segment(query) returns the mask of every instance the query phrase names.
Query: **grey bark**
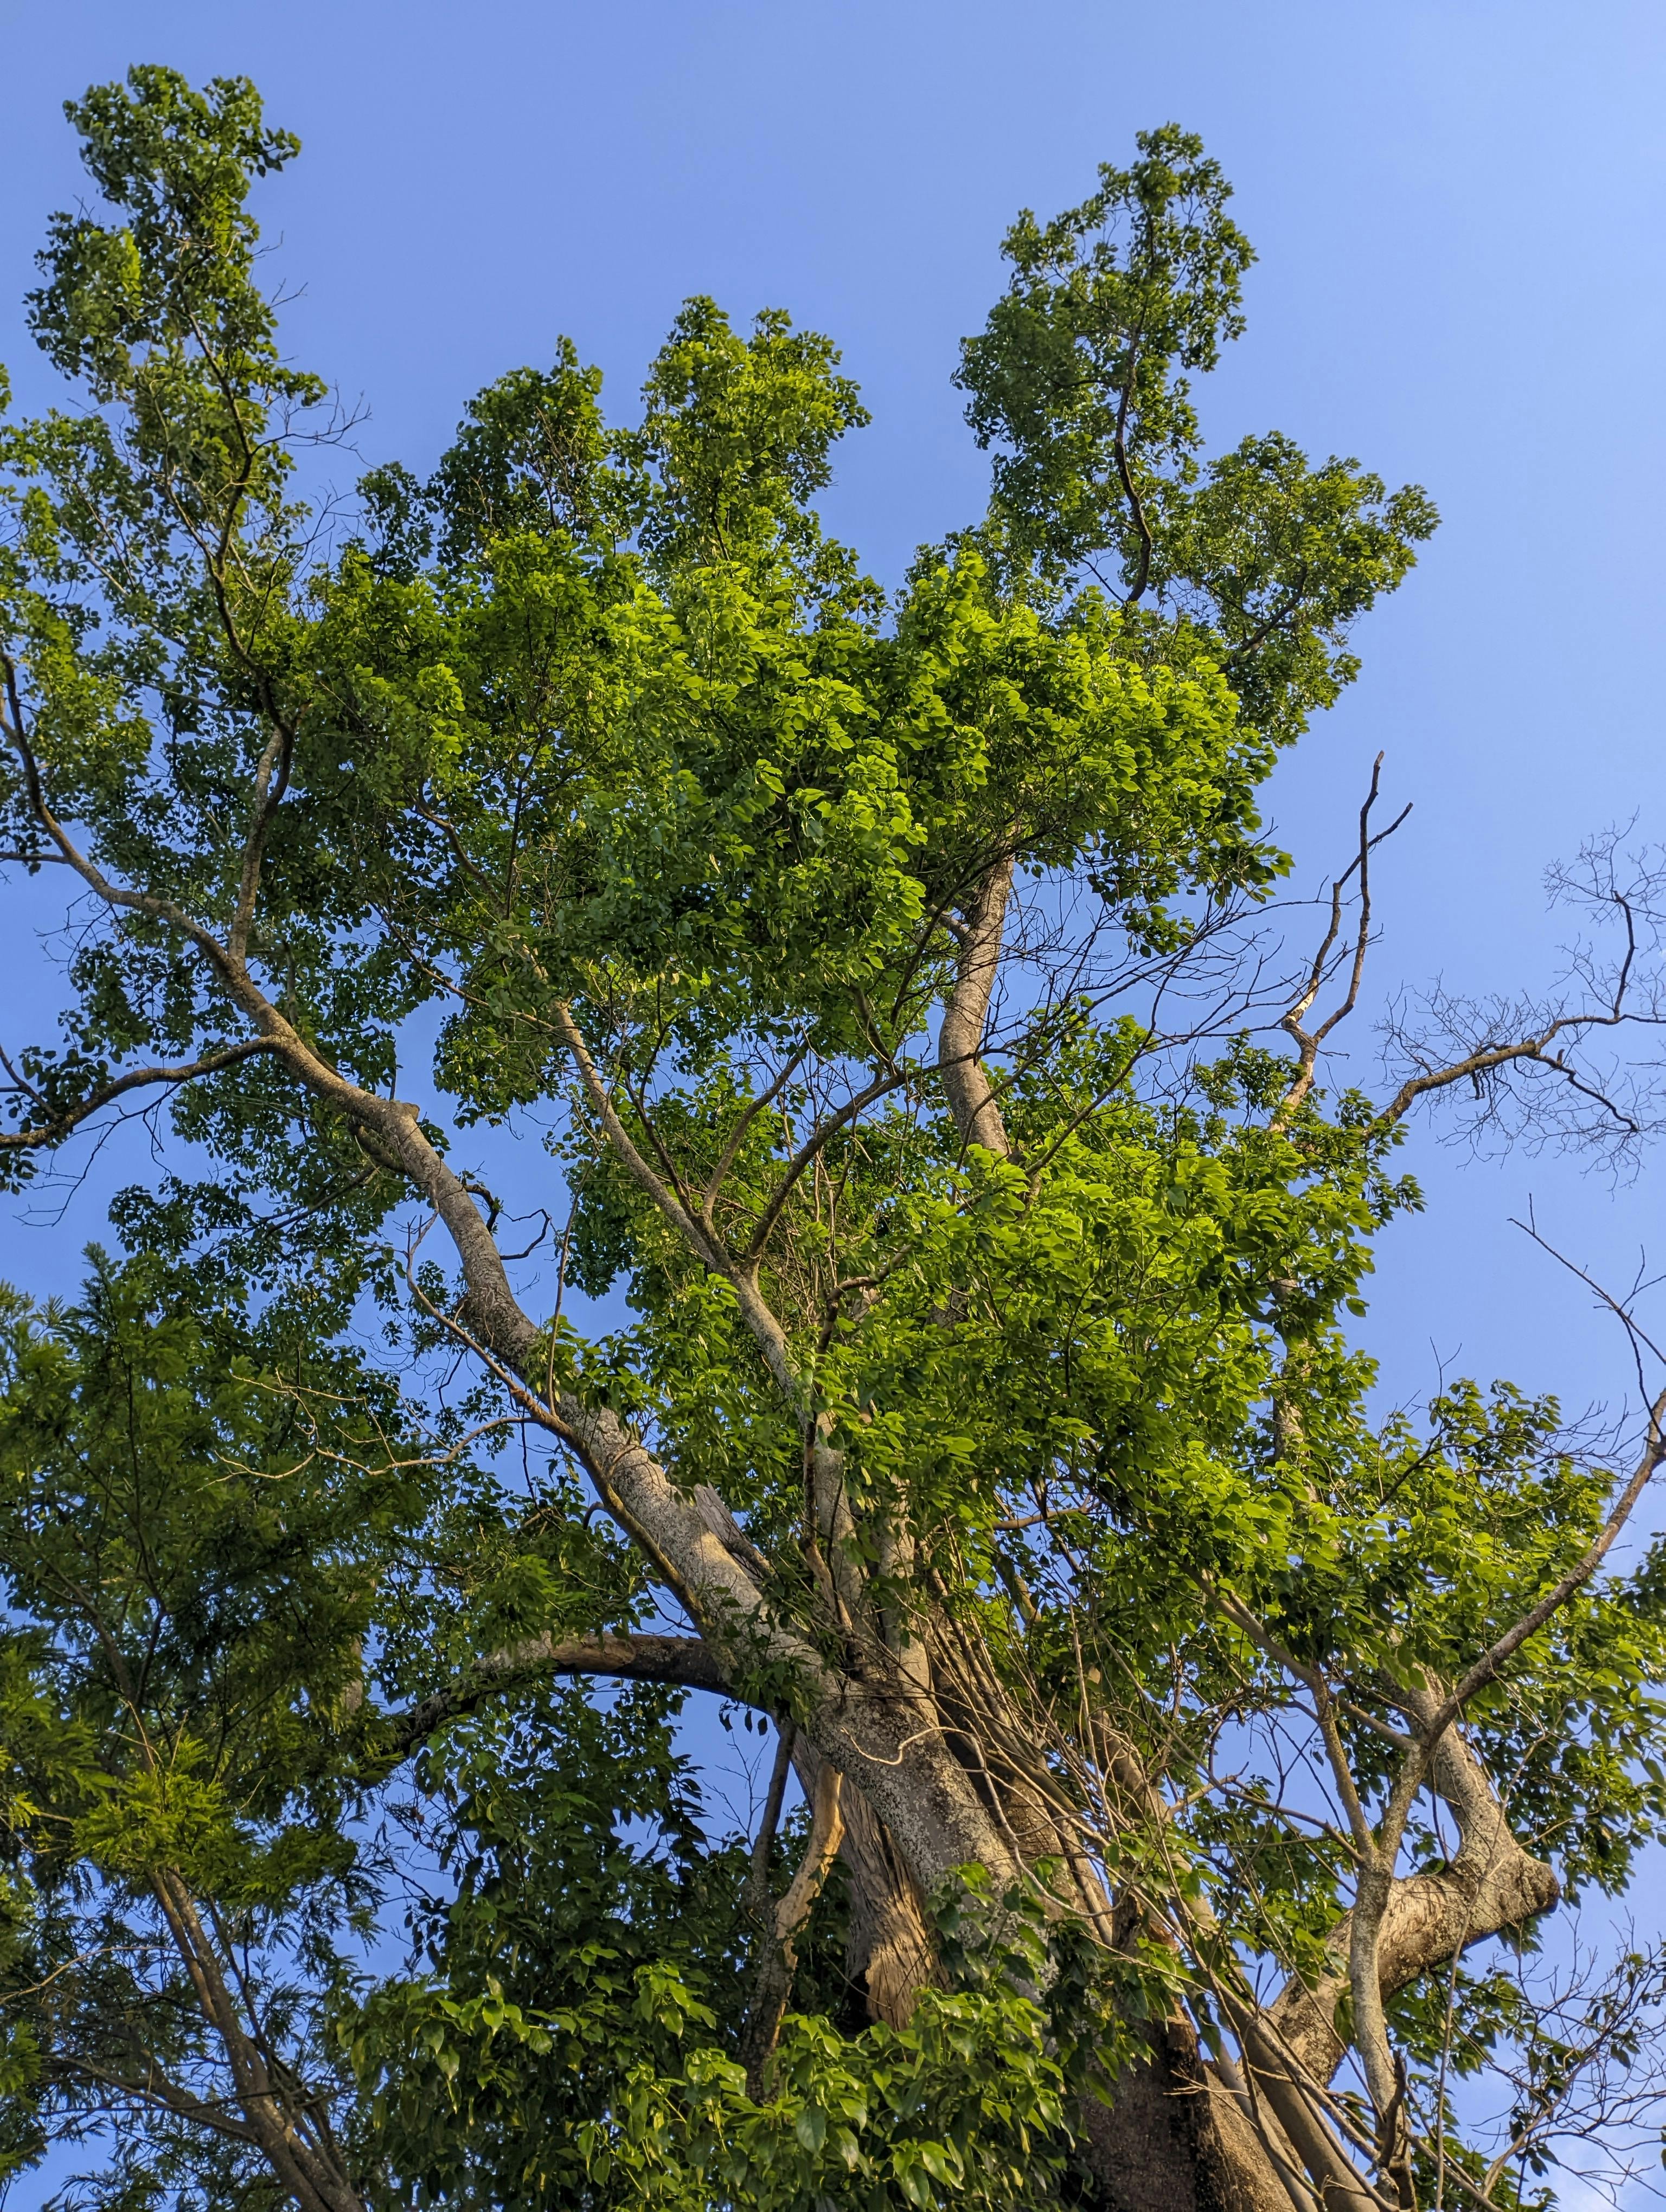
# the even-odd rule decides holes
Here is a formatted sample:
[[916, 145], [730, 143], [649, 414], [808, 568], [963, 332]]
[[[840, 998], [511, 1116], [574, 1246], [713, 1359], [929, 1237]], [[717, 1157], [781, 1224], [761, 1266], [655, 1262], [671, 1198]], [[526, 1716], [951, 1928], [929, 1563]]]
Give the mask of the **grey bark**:
[[939, 1024], [938, 1059], [939, 1076], [964, 1145], [977, 1145], [1005, 1159], [1011, 1152], [1004, 1122], [982, 1058], [990, 1001], [998, 974], [1015, 867], [1010, 854], [990, 867], [963, 904], [963, 927], [955, 980]]

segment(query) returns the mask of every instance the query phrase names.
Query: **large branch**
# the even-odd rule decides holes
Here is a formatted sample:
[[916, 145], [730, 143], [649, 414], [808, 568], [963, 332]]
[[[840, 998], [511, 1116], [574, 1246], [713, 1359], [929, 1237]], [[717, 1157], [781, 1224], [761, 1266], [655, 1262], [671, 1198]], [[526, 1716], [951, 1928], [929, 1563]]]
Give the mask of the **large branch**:
[[[1496, 1793], [1474, 1754], [1455, 1729], [1449, 1727], [1434, 1751], [1432, 1779], [1458, 1826], [1461, 1847], [1448, 1865], [1395, 1881], [1383, 1912], [1377, 1942], [1378, 1975], [1383, 1995], [1389, 1996], [1478, 1941], [1527, 1922], [1555, 1903], [1560, 1887], [1553, 1869], [1530, 1855], [1514, 1836]], [[1278, 2040], [1317, 2081], [1329, 2081], [1347, 2051], [1335, 2025], [1337, 2007], [1347, 1992], [1352, 1914], [1334, 1927], [1326, 1944], [1331, 1964], [1310, 1989], [1293, 1976], [1268, 2010], [1267, 2021]]]
[[1477, 1086], [1496, 1072], [1511, 1066], [1538, 1066], [1547, 1069], [1605, 1109], [1633, 1134], [1639, 1133], [1636, 1121], [1580, 1075], [1565, 1050], [1554, 1048], [1560, 1039], [1569, 1036], [1577, 1044], [1589, 1030], [1615, 1027], [1646, 1018], [1620, 1013], [1584, 1013], [1551, 1018], [1540, 1032], [1502, 1044], [1481, 1048], [1444, 1066], [1408, 1079], [1377, 1118], [1383, 1126], [1399, 1122], [1419, 1098], [1468, 1080]]
[[[1382, 1839], [1390, 1864], [1412, 1793], [1429, 1782], [1450, 1810], [1459, 1829], [1460, 1850], [1446, 1867], [1391, 1880], [1375, 1845], [1361, 1852], [1362, 1876], [1375, 1875], [1362, 1905], [1339, 1920], [1326, 1942], [1331, 1964], [1310, 1989], [1292, 1976], [1265, 2016], [1275, 2035], [1316, 2080], [1329, 2081], [1347, 2048], [1334, 2026], [1337, 2005], [1350, 1990], [1350, 1955], [1358, 2033], [1360, 1984], [1374, 1953], [1376, 1990], [1385, 1998], [1455, 1956], [1468, 1945], [1548, 1911], [1561, 1893], [1554, 1869], [1531, 1856], [1515, 1838], [1492, 1783], [1456, 1727], [1465, 1705], [1595, 1575], [1624, 1530], [1638, 1501], [1666, 1457], [1666, 1390], [1650, 1407], [1640, 1458], [1597, 1535], [1576, 1563], [1470, 1667], [1449, 1692], [1406, 1686], [1395, 1694], [1418, 1731], [1383, 1826]], [[1318, 1691], [1317, 1678], [1268, 1641], [1249, 1617], [1229, 1602], [1234, 1618]]]
[[[74, 842], [51, 811], [23, 726], [13, 665], [4, 664], [10, 736], [24, 764], [26, 788], [37, 820], [66, 863], [112, 910], [143, 913], [177, 928], [297, 1083], [369, 1138], [373, 1155], [404, 1176], [431, 1208], [453, 1243], [466, 1291], [458, 1313], [439, 1316], [457, 1340], [478, 1353], [526, 1416], [565, 1443], [587, 1471], [605, 1508], [688, 1609], [727, 1680], [769, 1679], [772, 1696], [838, 1769], [862, 1786], [905, 1851], [915, 1877], [928, 1885], [960, 1864], [981, 1863], [1000, 1879], [1019, 1872], [1008, 1844], [945, 1738], [940, 1723], [879, 1649], [861, 1676], [830, 1662], [813, 1641], [782, 1617], [698, 1507], [611, 1407], [550, 1387], [550, 1344], [517, 1299], [492, 1230], [469, 1188], [424, 1131], [417, 1105], [368, 1091], [344, 1074], [272, 1004], [240, 951], [170, 902], [114, 884]], [[772, 1363], [784, 1388], [796, 1382], [784, 1360]], [[746, 1273], [730, 1274], [746, 1307]]]
[[586, 1468], [605, 1507], [687, 1607], [725, 1676], [740, 1686], [761, 1674], [771, 1680], [773, 1697], [835, 1765], [864, 1788], [927, 1884], [966, 1863], [981, 1863], [1001, 1877], [1018, 1872], [1006, 1840], [946, 1742], [935, 1717], [880, 1662], [877, 1679], [860, 1679], [831, 1665], [811, 1640], [781, 1618], [691, 1494], [684, 1491], [610, 1407], [587, 1402], [569, 1391], [545, 1391], [546, 1342], [516, 1301], [496, 1243], [469, 1191], [422, 1130], [416, 1107], [363, 1093], [317, 1057], [272, 1008], [264, 1018], [287, 1031], [286, 1055], [302, 1079], [348, 1115], [366, 1121], [439, 1216], [459, 1255], [467, 1294], [456, 1335], [479, 1352], [526, 1414], [567, 1443]]
[[[186, 1063], [137, 1068], [96, 1088], [81, 1101], [37, 1123], [0, 1133], [0, 1151], [45, 1150], [55, 1146], [113, 1101], [136, 1091], [161, 1086], [173, 1088], [221, 1071], [252, 1056], [277, 1051], [274, 1039], [258, 1036]], [[2, 1053], [0, 1061], [12, 1075], [14, 1087], [46, 1104], [43, 1096], [16, 1076]]]
[[447, 1722], [471, 1711], [490, 1698], [547, 1676], [571, 1674], [663, 1683], [732, 1696], [735, 1693], [708, 1645], [700, 1638], [637, 1633], [561, 1639], [545, 1634], [529, 1638], [479, 1659], [462, 1677], [405, 1710], [388, 1716], [385, 1725], [402, 1757]]

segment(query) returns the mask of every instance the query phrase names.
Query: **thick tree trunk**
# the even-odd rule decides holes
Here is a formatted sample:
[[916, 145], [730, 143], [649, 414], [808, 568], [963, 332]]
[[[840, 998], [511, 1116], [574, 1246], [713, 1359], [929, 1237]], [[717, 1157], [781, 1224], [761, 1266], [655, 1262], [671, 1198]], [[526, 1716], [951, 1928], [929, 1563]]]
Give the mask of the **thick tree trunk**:
[[[921, 1990], [944, 1984], [923, 1897], [895, 1842], [860, 1790], [847, 1787], [842, 1798], [844, 1825], [840, 1852], [848, 1876], [847, 1969], [852, 1981], [863, 1989], [870, 2017], [896, 2027], [906, 2027]], [[793, 1765], [807, 1802], [815, 1802], [826, 1761], [801, 1735], [794, 1742]]]
[[[576, 1451], [609, 1512], [689, 1610], [722, 1679], [739, 1688], [758, 1669], [793, 1684], [790, 1703], [808, 1747], [846, 1780], [858, 1953], [875, 2012], [898, 2019], [933, 1976], [921, 1893], [962, 1865], [981, 1863], [1000, 1887], [1045, 1859], [1061, 1870], [1063, 1902], [1116, 1941], [1115, 1915], [1079, 1842], [1049, 1759], [980, 1642], [945, 1615], [901, 1624], [861, 1618], [861, 1592], [848, 1590], [840, 1529], [829, 1526], [830, 1614], [849, 1655], [837, 1666], [766, 1601], [759, 1565], [738, 1533], [713, 1521], [611, 1410], [559, 1391], [546, 1402], [542, 1337], [513, 1293], [501, 1255], [473, 1196], [428, 1139], [414, 1105], [368, 1093], [324, 1061], [252, 982], [239, 945], [222, 949], [193, 925], [193, 938], [271, 1051], [429, 1199], [454, 1242], [467, 1286], [465, 1332], [522, 1406]], [[1298, 2084], [1301, 2073], [1326, 2081], [1342, 2055], [1333, 2018], [1343, 1981], [1337, 1973], [1310, 1991], [1292, 1986], [1245, 2042], [1250, 2081], [1241, 2094], [1201, 2062], [1189, 2024], [1179, 2013], [1154, 2035], [1149, 2059], [1126, 2070], [1110, 2104], [1083, 2114], [1085, 2148], [1107, 2212], [1273, 2212], [1275, 2203], [1312, 2210], [1282, 2155], [1292, 2144], [1327, 2207], [1371, 2197]], [[1384, 1986], [1399, 1986], [1479, 1935], [1541, 1908], [1555, 1893], [1548, 1873], [1515, 1845], [1478, 1765], [1450, 1735], [1434, 1778], [1458, 1818], [1465, 1844], [1450, 1870], [1394, 1885], [1383, 1920], [1380, 1959]], [[994, 866], [963, 904], [958, 972], [939, 1033], [939, 1079], [964, 1142], [1006, 1157], [1007, 1134], [981, 1059], [1013, 875], [1008, 861]], [[736, 1269], [639, 1160], [645, 1181], [700, 1254], [733, 1283], [767, 1365], [793, 1403], [798, 1389], [779, 1325], [759, 1302], [755, 1276]], [[812, 1464], [836, 1473], [818, 1432]], [[610, 1127], [610, 1142], [634, 1162], [629, 1136]]]
[[[1292, 2212], [1292, 2199], [1243, 2106], [1204, 2063], [1190, 2023], [1178, 2012], [1151, 2036], [1151, 2057], [1123, 2068], [1110, 2103], [1085, 2099], [1074, 2122], [1079, 2155], [1095, 2212]], [[946, 1740], [957, 1747], [999, 1831], [1026, 1868], [1047, 1861], [1055, 1890], [1062, 1881], [1066, 1902], [1114, 1941], [1115, 1911], [1079, 1849], [1043, 1752], [982, 1651], [951, 1621], [935, 1618], [914, 1626], [931, 1653], [930, 1683]], [[872, 2017], [905, 2025], [922, 1989], [943, 1985], [923, 1899], [906, 1856], [860, 1790], [846, 1789], [843, 1856], [849, 1882], [848, 1954], [853, 1976], [863, 1978]], [[801, 1739], [794, 1760], [807, 1796], [813, 1795], [824, 1762]]]
[[[1293, 2212], [1291, 2200], [1241, 2104], [1203, 2064], [1189, 2026], [1177, 2016], [1154, 2037], [1151, 2058], [1121, 2073], [1110, 2104], [1084, 2099], [1073, 2124], [1094, 2212]], [[842, 1852], [849, 1888], [848, 1957], [852, 1977], [864, 1983], [870, 2016], [898, 2027], [906, 2025], [923, 1990], [945, 1985], [922, 1899], [894, 1842], [860, 1792], [846, 1789]], [[814, 1790], [822, 1763], [818, 1753], [800, 1744], [794, 1760], [807, 1796]]]
[[1078, 2121], [1084, 2163], [1093, 2179], [1103, 2212], [1293, 2212], [1291, 2199], [1240, 2104], [1202, 2062], [1189, 2025], [1176, 2018], [1154, 2034], [1150, 2060], [1131, 2066], [1119, 2076], [1110, 2104], [1085, 2099]]

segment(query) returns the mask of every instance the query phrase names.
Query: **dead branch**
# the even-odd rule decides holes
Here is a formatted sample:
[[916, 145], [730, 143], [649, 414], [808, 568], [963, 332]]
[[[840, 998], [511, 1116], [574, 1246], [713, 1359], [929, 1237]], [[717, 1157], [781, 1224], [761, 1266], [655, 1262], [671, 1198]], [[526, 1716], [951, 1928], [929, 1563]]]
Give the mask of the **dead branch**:
[[1389, 1047], [1408, 1068], [1377, 1121], [1392, 1127], [1423, 1097], [1468, 1090], [1471, 1105], [1461, 1127], [1473, 1143], [1491, 1128], [1505, 1139], [1608, 1146], [1622, 1156], [1633, 1155], [1642, 1140], [1666, 1128], [1666, 1072], [1658, 1062], [1598, 1064], [1586, 1049], [1596, 1036], [1666, 1027], [1666, 985], [1659, 964], [1666, 921], [1666, 855], [1646, 852], [1633, 856], [1629, 875], [1621, 877], [1615, 833], [1586, 842], [1574, 864], [1549, 872], [1552, 904], [1575, 905], [1619, 927], [1622, 941], [1617, 957], [1602, 963], [1584, 941], [1565, 947], [1566, 966], [1551, 998], [1469, 1000], [1438, 985], [1422, 995], [1415, 1019], [1403, 1000], [1392, 1008], [1383, 1029]]
[[[1320, 1051], [1333, 1031], [1353, 1013], [1357, 1005], [1369, 945], [1371, 913], [1369, 857], [1375, 848], [1396, 831], [1412, 811], [1409, 803], [1384, 830], [1371, 835], [1369, 820], [1379, 793], [1383, 754], [1379, 752], [1373, 764], [1370, 786], [1359, 815], [1358, 850], [1353, 860], [1331, 885], [1329, 927], [1316, 954], [1304, 986], [1279, 1023], [1298, 1047], [1298, 1073], [1273, 1115], [1271, 1127], [1281, 1131], [1311, 1091]], [[1310, 1031], [1304, 1024], [1331, 969], [1332, 957], [1341, 931], [1347, 885], [1358, 874], [1359, 910], [1346, 994], [1341, 1003]]]

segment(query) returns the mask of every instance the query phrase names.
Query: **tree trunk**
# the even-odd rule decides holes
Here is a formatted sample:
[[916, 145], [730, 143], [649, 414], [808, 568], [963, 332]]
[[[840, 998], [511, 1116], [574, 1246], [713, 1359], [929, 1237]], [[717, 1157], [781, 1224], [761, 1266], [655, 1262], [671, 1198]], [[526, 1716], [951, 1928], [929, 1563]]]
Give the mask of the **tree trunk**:
[[[1093, 2212], [1292, 2212], [1291, 2197], [1244, 2107], [1203, 2061], [1191, 2023], [1178, 2011], [1151, 2035], [1150, 2057], [1122, 2069], [1109, 2104], [1088, 2097], [1079, 2108], [1073, 2130]], [[947, 1620], [935, 1616], [913, 1626], [931, 1652], [930, 1684], [945, 1738], [960, 1751], [970, 1780], [1023, 1867], [1049, 1862], [1055, 1889], [1063, 1879], [1067, 1902], [1113, 1941], [1115, 1911], [1069, 1831], [1069, 1808], [1062, 1802], [1040, 1745], [980, 1648]], [[896, 2026], [905, 2025], [923, 1989], [945, 1985], [921, 1893], [903, 1853], [860, 1790], [846, 1787], [842, 1854], [849, 1884], [848, 1953], [853, 1977], [864, 1980], [870, 2015]], [[800, 1736], [794, 1757], [801, 1784], [812, 1801], [825, 1762]]]

